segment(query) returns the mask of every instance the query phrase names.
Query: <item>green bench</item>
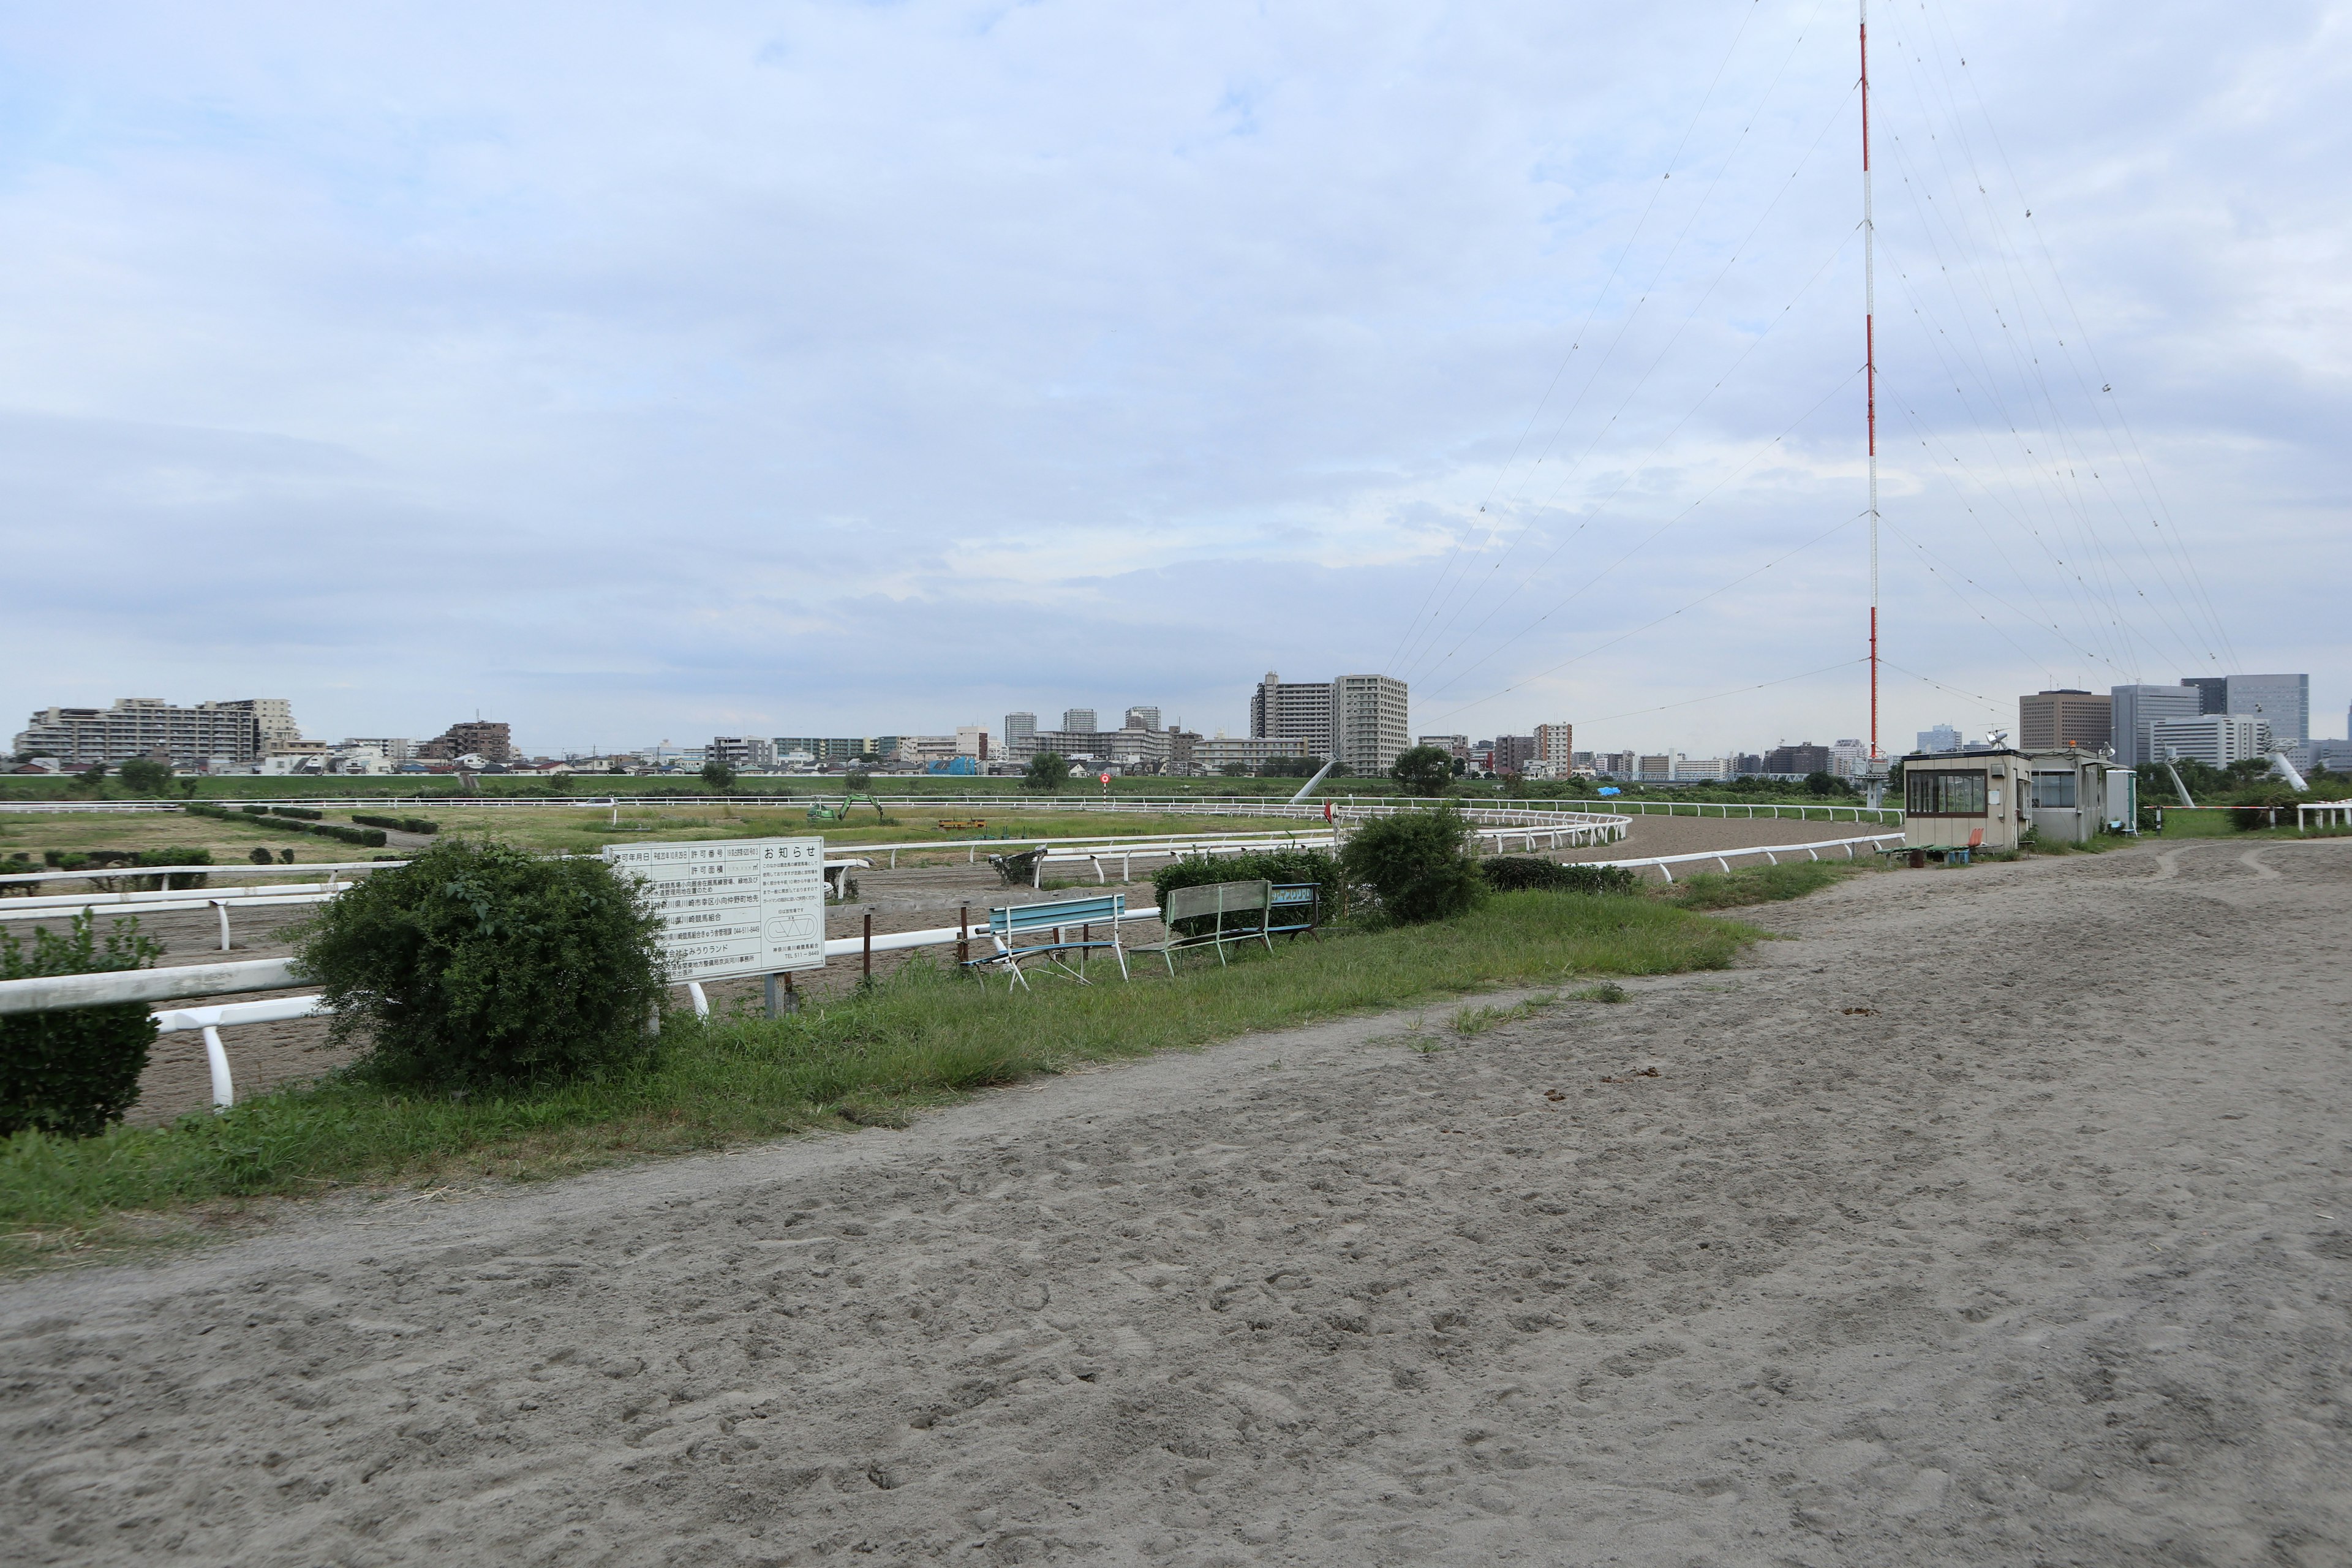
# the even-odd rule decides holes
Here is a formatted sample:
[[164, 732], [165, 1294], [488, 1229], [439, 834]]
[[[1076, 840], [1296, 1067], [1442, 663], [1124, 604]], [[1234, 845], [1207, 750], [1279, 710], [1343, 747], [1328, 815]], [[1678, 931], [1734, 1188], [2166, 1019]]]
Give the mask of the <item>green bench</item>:
[[[1265, 879], [1213, 883], [1172, 889], [1163, 899], [1160, 914], [1170, 936], [1163, 943], [1134, 949], [1138, 954], [1160, 954], [1173, 976], [1173, 952], [1197, 947], [1214, 947], [1222, 965], [1225, 961], [1225, 946], [1235, 942], [1260, 942], [1271, 952], [1270, 912], [1273, 907], [1273, 885]], [[1207, 928], [1187, 933], [1180, 931], [1180, 922], [1209, 921]]]

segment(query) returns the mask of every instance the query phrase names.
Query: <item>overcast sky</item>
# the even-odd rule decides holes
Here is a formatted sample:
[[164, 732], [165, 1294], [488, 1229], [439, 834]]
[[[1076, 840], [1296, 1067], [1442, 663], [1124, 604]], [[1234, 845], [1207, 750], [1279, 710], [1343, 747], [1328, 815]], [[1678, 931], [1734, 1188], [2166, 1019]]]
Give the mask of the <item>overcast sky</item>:
[[[428, 735], [478, 710], [535, 752], [749, 734], [918, 732], [1149, 701], [1199, 730], [1244, 732], [1252, 682], [1382, 670], [1412, 680], [1413, 731], [1487, 735], [1566, 719], [1583, 745], [1721, 751], [1864, 734], [1867, 580], [1855, 29], [1852, 0], [1291, 5], [138, 5], [0, 9], [0, 723], [40, 705], [287, 695], [310, 735]], [[1885, 680], [1881, 736], [1897, 752], [1928, 723], [2013, 724], [2018, 691], [2231, 671], [2311, 671], [2316, 734], [2345, 732], [2345, 612], [2352, 5], [1914, 0], [1873, 8]]]

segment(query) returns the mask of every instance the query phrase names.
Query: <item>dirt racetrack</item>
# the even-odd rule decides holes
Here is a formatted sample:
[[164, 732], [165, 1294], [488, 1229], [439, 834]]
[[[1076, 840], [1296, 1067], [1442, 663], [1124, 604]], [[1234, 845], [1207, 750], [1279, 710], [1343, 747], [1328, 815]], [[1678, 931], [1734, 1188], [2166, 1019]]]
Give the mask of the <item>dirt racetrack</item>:
[[2352, 1195], [2344, 1120], [2352, 843], [2213, 843], [1863, 879], [1757, 918], [1784, 934], [1732, 973], [1636, 983], [1629, 1005], [1570, 1004], [1468, 1039], [1445, 1033], [1445, 1013], [1347, 1021], [992, 1093], [898, 1131], [808, 1140], [519, 1189], [288, 1208], [266, 1235], [161, 1265], [52, 1275], [0, 1286], [0, 1557], [24, 1563], [834, 1563], [1801, 1564], [2342, 1563], [2352, 1559]]

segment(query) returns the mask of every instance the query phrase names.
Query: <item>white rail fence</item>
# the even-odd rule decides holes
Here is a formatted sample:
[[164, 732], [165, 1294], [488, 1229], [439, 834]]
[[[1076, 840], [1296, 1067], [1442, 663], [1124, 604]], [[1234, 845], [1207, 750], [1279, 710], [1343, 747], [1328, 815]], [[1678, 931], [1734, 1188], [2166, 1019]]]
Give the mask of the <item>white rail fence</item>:
[[[173, 1001], [286, 989], [300, 984], [290, 957], [0, 981], [0, 1016], [127, 1003]], [[155, 1013], [159, 1032], [195, 1030], [203, 1034], [215, 1110], [234, 1104], [234, 1078], [219, 1030], [235, 1026], [308, 1018], [324, 1013], [320, 996], [315, 994], [259, 1001], [174, 1007]], [[1735, 860], [1762, 856], [1769, 865], [1798, 855], [1819, 861], [1822, 851], [1843, 849], [1851, 861], [1860, 847], [1901, 843], [1902, 834], [1893, 832], [1794, 845], [1778, 845], [1591, 863], [1633, 869], [1654, 868], [1672, 884], [1673, 868], [1711, 862], [1727, 873]], [[984, 920], [979, 923], [833, 939], [824, 943], [825, 958], [858, 956], [986, 940], [989, 929]], [[708, 1016], [709, 1005], [699, 983], [687, 983], [698, 1016]], [[1127, 921], [1158, 921], [1157, 907], [1129, 909], [1121, 919]]]
[[[1297, 818], [1320, 817], [1327, 801], [1342, 810], [1382, 812], [1413, 808], [1429, 803], [1409, 797], [1328, 795], [1296, 804], [1277, 797], [1194, 795], [1096, 797], [1076, 795], [960, 795], [877, 796], [883, 807], [916, 811], [958, 808], [1075, 814], [1190, 814]], [[841, 795], [839, 791], [780, 795], [514, 796], [270, 797], [267, 803], [331, 810], [502, 809], [573, 809], [602, 810], [717, 807], [800, 808]], [[1708, 802], [1612, 798], [1486, 805], [1456, 797], [1455, 803], [1473, 814], [1508, 811], [1526, 817], [1593, 813], [1839, 821], [1900, 823], [1902, 808], [1839, 804]], [[0, 801], [0, 812], [173, 812], [182, 810], [182, 802], [68, 801]], [[223, 804], [223, 796], [201, 804]]]

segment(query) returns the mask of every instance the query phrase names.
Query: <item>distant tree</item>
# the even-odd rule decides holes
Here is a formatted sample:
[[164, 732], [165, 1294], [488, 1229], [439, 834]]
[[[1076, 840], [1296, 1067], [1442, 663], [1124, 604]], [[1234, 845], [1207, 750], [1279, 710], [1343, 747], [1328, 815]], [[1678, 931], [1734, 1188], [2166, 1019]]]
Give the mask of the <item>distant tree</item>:
[[1416, 745], [1402, 752], [1390, 769], [1391, 774], [1407, 792], [1417, 795], [1434, 796], [1442, 795], [1454, 776], [1454, 760], [1446, 751], [1435, 745]]
[[1069, 776], [1070, 764], [1066, 757], [1048, 752], [1034, 754], [1028, 763], [1023, 781], [1025, 787], [1044, 791], [1057, 791]]
[[97, 791], [107, 775], [108, 770], [104, 763], [96, 763], [74, 775], [77, 787], [88, 791]]
[[736, 771], [731, 765], [720, 760], [713, 759], [704, 762], [698, 773], [706, 786], [714, 792], [725, 792], [731, 789], [736, 778]]
[[119, 771], [120, 780], [125, 787], [140, 794], [157, 795], [168, 788], [173, 776], [173, 770], [168, 763], [143, 757], [131, 759], [122, 763]]
[[850, 768], [845, 776], [845, 784], [849, 790], [858, 792], [866, 791], [871, 786], [871, 774], [863, 765]]
[[1807, 793], [1819, 796], [1851, 794], [1851, 788], [1845, 780], [1825, 771], [1815, 771], [1805, 777], [1801, 785]]
[[1247, 764], [1236, 762], [1223, 764], [1219, 771], [1224, 777], [1248, 777], [1251, 770]]
[[1324, 759], [1313, 757], [1269, 758], [1263, 762], [1256, 770], [1258, 777], [1289, 777], [1305, 778], [1311, 777], [1320, 771], [1324, 764]]

